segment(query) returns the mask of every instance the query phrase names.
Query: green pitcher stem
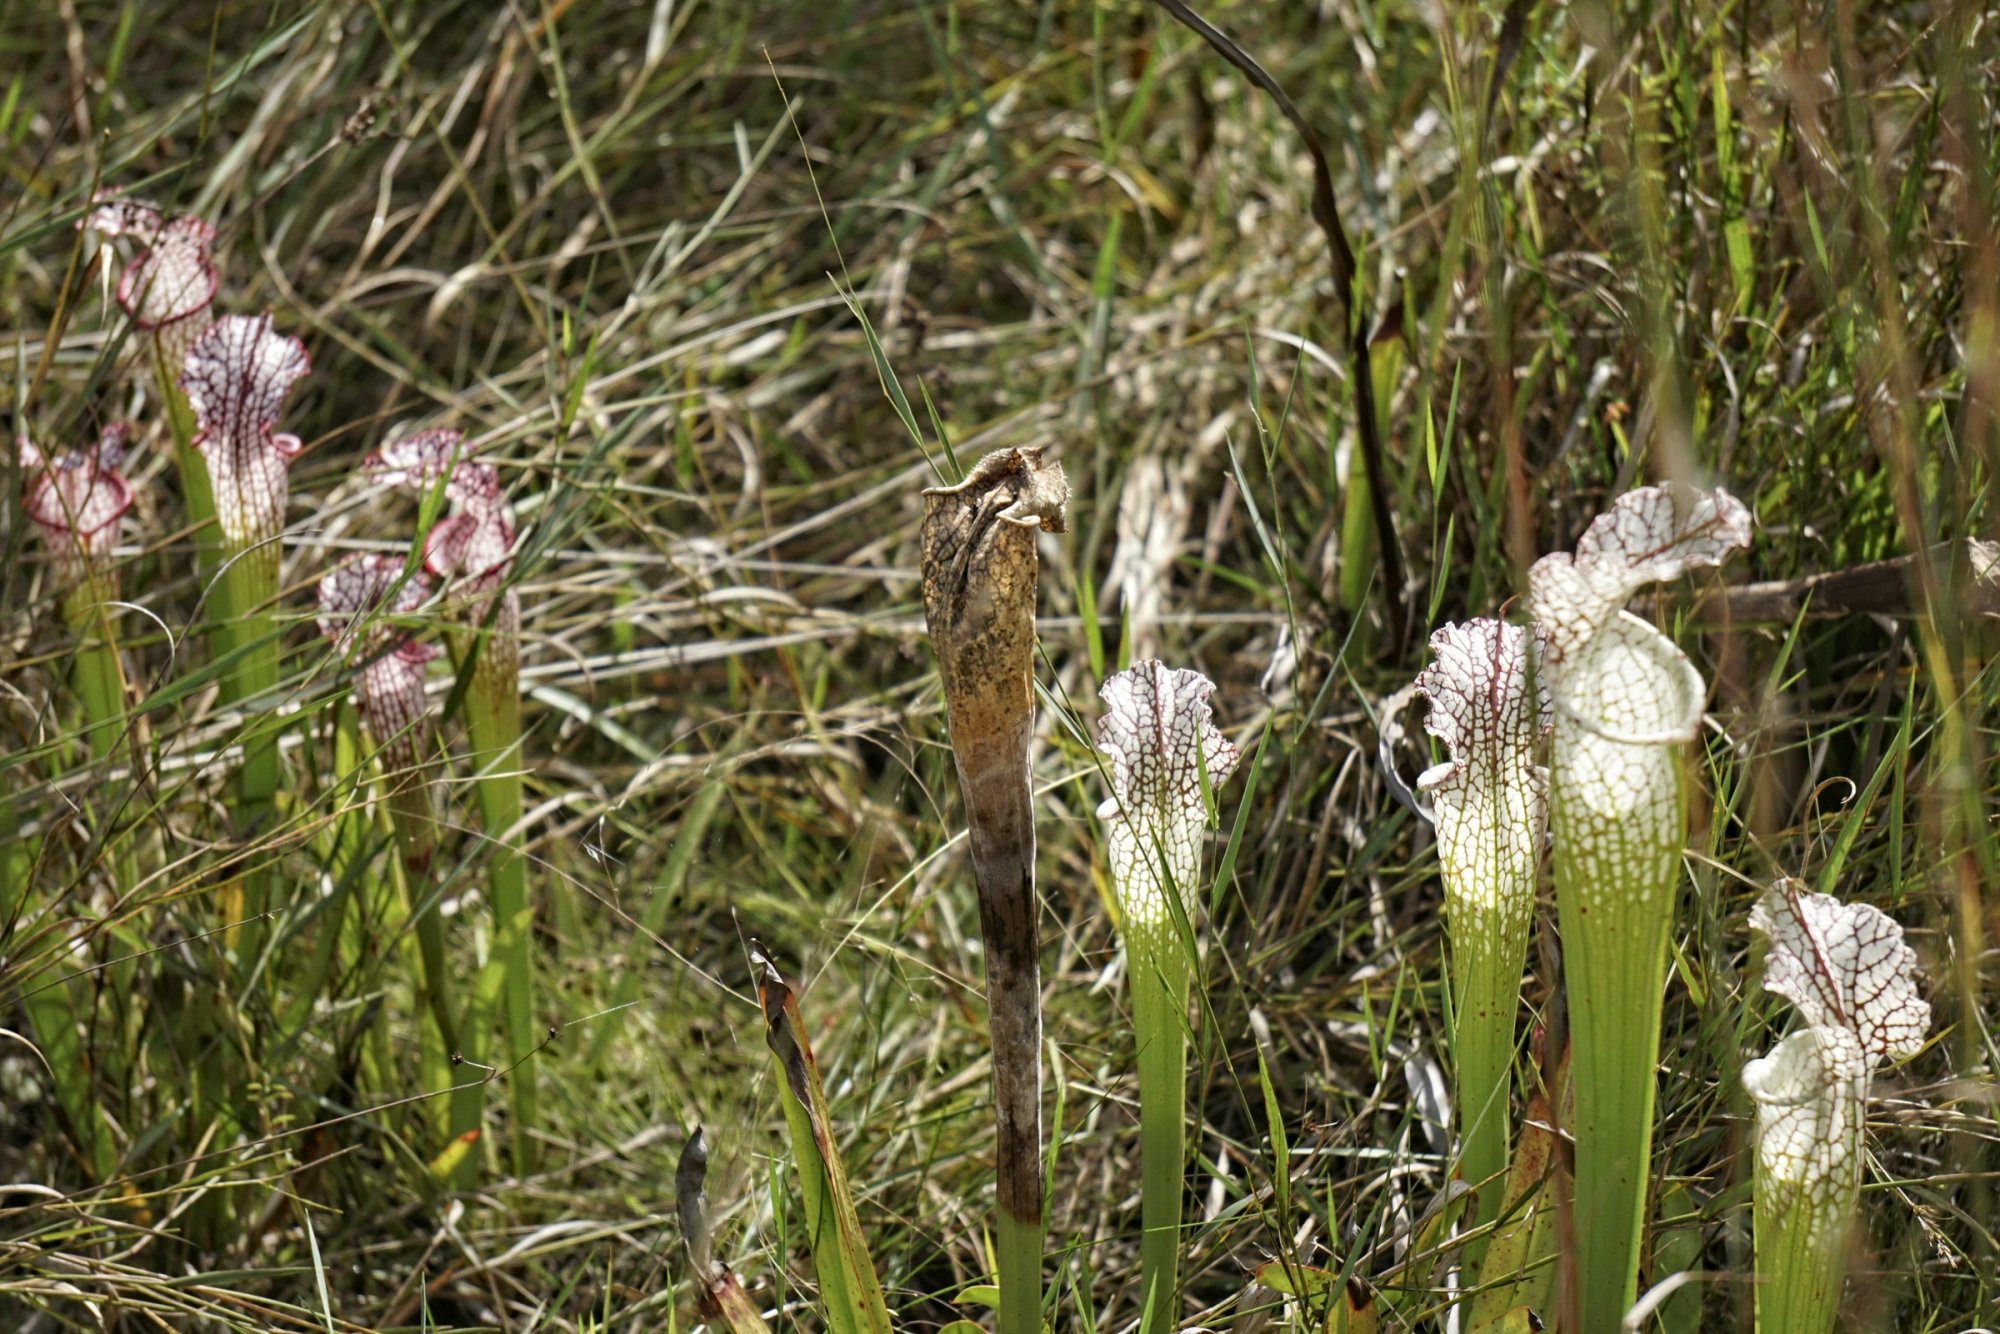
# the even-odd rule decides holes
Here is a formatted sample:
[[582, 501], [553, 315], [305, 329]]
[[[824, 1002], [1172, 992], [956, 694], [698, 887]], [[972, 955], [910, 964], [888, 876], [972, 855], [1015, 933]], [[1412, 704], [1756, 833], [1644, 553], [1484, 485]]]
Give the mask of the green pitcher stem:
[[1143, 925], [1128, 918], [1127, 927], [1131, 998], [1137, 1049], [1142, 1157], [1141, 1307], [1147, 1311], [1144, 1334], [1167, 1334], [1176, 1328], [1179, 1309], [1179, 1268], [1186, 1143], [1187, 1009], [1190, 997], [1190, 974], [1184, 945], [1172, 921]]
[[1658, 821], [1604, 822], [1571, 809], [1585, 798], [1569, 790], [1559, 731], [1551, 803], [1553, 876], [1565, 942], [1565, 975], [1572, 1050], [1575, 1273], [1584, 1329], [1616, 1329], [1635, 1298], [1650, 1171], [1666, 954], [1685, 803], [1678, 790]]
[[[231, 657], [221, 683], [222, 697], [232, 705], [261, 700], [273, 704], [281, 679], [281, 628], [274, 611], [279, 589], [278, 551], [272, 544], [232, 554], [218, 581], [219, 606], [229, 626], [222, 641]], [[243, 760], [237, 776], [236, 824], [239, 838], [247, 843], [273, 830], [282, 778], [279, 732], [273, 712], [260, 709], [249, 712], [242, 730]], [[264, 917], [270, 911], [274, 873], [262, 857], [247, 850], [240, 878], [243, 893], [242, 922], [236, 941], [240, 975], [247, 978], [256, 970], [267, 932]]]
[[[477, 1023], [461, 1027], [455, 1007], [445, 930], [439, 906], [434, 865], [435, 850], [434, 813], [418, 774], [388, 774], [383, 781], [392, 784], [387, 802], [409, 898], [423, 979], [422, 989], [445, 1055], [459, 1055], [472, 1064], [460, 1068], [446, 1064], [434, 1088], [451, 1089], [446, 1122], [448, 1140], [482, 1128], [485, 1091], [477, 1082], [486, 1056], [483, 1035]], [[466, 1188], [477, 1183], [478, 1154], [468, 1153], [460, 1160], [453, 1179]]]
[[159, 338], [148, 335], [149, 355], [174, 445], [174, 457], [180, 481], [187, 520], [193, 535], [197, 571], [205, 589], [209, 584], [220, 561], [219, 535], [216, 528], [213, 490], [205, 460], [193, 443], [198, 428], [191, 406], [178, 384], [179, 368], [167, 366]]
[[[101, 1067], [109, 1089], [123, 1087], [126, 1037], [122, 1020], [128, 1007], [115, 1003], [109, 1040], [87, 1047], [83, 1034], [90, 1031], [91, 988], [85, 979], [56, 983], [29, 1000], [25, 1006], [43, 1039], [45, 1056], [55, 1076], [59, 1101], [81, 1141], [82, 1154], [98, 1181], [106, 1180], [114, 1172], [118, 1154], [90, 1075]], [[126, 684], [111, 611], [102, 600], [113, 588], [105, 572], [93, 567], [62, 599], [63, 618], [77, 639], [70, 682], [84, 708], [88, 752], [94, 761], [107, 760], [118, 746], [126, 728]], [[117, 895], [121, 902], [139, 878], [128, 851], [110, 861]], [[105, 977], [115, 992], [129, 987], [132, 969], [129, 964], [112, 969]]]
[[520, 709], [517, 673], [488, 667], [493, 644], [486, 631], [460, 634], [460, 663], [468, 653], [478, 653], [466, 695], [467, 719], [481, 819], [490, 844], [489, 883], [496, 922], [492, 956], [478, 979], [474, 1016], [462, 1027], [469, 1042], [483, 1041], [473, 1030], [489, 1023], [497, 1008], [503, 1021], [504, 1045], [493, 1063], [503, 1071], [511, 1111], [510, 1158], [517, 1175], [532, 1171], [536, 1156], [533, 1133], [538, 1124], [538, 1093], [534, 1065], [528, 1058], [540, 1041], [534, 1017], [531, 965], [532, 913], [526, 889], [526, 866], [514, 841], [522, 812]]
[[1754, 1204], [1755, 1328], [1758, 1334], [1826, 1334], [1834, 1328], [1843, 1290], [1848, 1232], [1860, 1184], [1861, 1148], [1857, 1138], [1845, 1160], [1846, 1178], [1829, 1186], [1824, 1200], [1817, 1202], [1785, 1191], [1758, 1171]]
[[1477, 1223], [1491, 1222], [1500, 1215], [1511, 1141], [1510, 1099], [1516, 1011], [1519, 995], [1522, 947], [1514, 941], [1466, 940], [1462, 948], [1454, 948], [1452, 960], [1456, 1030], [1454, 1050], [1462, 1141], [1461, 1172], [1464, 1181], [1478, 1190]]

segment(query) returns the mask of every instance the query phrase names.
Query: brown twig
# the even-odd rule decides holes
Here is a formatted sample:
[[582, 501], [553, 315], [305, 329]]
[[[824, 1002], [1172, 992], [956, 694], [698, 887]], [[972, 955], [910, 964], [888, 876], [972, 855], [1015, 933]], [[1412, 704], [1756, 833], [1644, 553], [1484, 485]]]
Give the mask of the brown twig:
[[[1916, 557], [1904, 556], [1792, 579], [1716, 587], [1700, 592], [1686, 605], [1687, 616], [1699, 623], [1789, 623], [1803, 614], [1810, 617], [1867, 614], [1910, 619], [1923, 611], [1913, 578]], [[1949, 566], [1962, 555], [1966, 577], [1957, 605], [1967, 613], [1984, 616], [2000, 615], [2000, 543], [1969, 540], [1935, 546], [1927, 558], [1933, 568]], [[1657, 610], [1676, 603], [1664, 596], [1640, 601], [1639, 610]]]
[[1357, 261], [1339, 216], [1329, 160], [1318, 135], [1288, 94], [1262, 66], [1231, 38], [1179, 0], [1156, 0], [1162, 9], [1192, 31], [1270, 97], [1299, 134], [1312, 161], [1314, 176], [1312, 214], [1327, 242], [1337, 296], [1341, 304], [1356, 405], [1357, 428], [1376, 526], [1382, 566], [1389, 638], [1397, 655], [1405, 648], [1408, 626], [1403, 563], [1390, 504], [1383, 449], [1378, 427], [1370, 353], [1371, 331], [1365, 313], [1356, 306]]

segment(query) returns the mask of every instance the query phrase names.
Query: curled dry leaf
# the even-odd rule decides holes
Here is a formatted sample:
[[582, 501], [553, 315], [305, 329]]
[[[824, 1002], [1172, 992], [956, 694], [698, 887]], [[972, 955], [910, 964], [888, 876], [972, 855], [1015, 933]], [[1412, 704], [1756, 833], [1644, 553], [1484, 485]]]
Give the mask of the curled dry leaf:
[[712, 1257], [712, 1239], [705, 1186], [709, 1154], [702, 1129], [698, 1125], [689, 1137], [677, 1162], [675, 1178], [677, 1213], [691, 1264], [699, 1277], [708, 1271]]
[[69, 584], [84, 577], [92, 565], [102, 566], [116, 540], [121, 519], [130, 510], [134, 496], [121, 468], [130, 426], [117, 422], [104, 429], [94, 446], [48, 457], [25, 436], [17, 440], [18, 462], [25, 482], [23, 508], [42, 534], [62, 583]]
[[1039, 448], [989, 452], [960, 484], [925, 491], [921, 544], [922, 589], [928, 628], [938, 658], [956, 764], [967, 809], [971, 859], [978, 888], [985, 945], [999, 1140], [996, 1154], [1001, 1208], [1017, 1221], [1040, 1229], [1043, 1187], [1040, 1154], [1040, 1025], [1033, 826], [1028, 758], [1034, 718], [1033, 661], [1039, 533], [1065, 531], [1068, 487], [1060, 466], [1045, 461]]
[[1240, 761], [1239, 750], [1214, 726], [1209, 700], [1216, 686], [1200, 673], [1148, 660], [1107, 678], [1099, 693], [1106, 711], [1099, 725], [1098, 747], [1110, 757], [1113, 793], [1096, 812], [1107, 828], [1111, 860], [1124, 911], [1136, 921], [1158, 926], [1172, 921], [1171, 903], [1178, 900], [1184, 913], [1190, 910], [1189, 893], [1197, 885], [1208, 806], [1204, 778], [1211, 792], [1225, 781]]
[[[231, 316], [212, 323], [188, 352], [180, 382], [195, 415], [198, 430], [194, 442], [209, 467], [219, 525], [229, 546], [241, 552], [267, 542], [281, 531], [288, 494], [288, 469], [301, 446], [297, 436], [273, 430], [292, 385], [310, 370], [310, 359], [298, 338], [276, 333], [270, 316]], [[275, 549], [268, 558], [275, 567]]]
[[690, 1137], [678, 1161], [675, 1176], [677, 1211], [687, 1247], [700, 1315], [731, 1334], [768, 1334], [768, 1328], [727, 1263], [714, 1259], [705, 1185], [709, 1155], [703, 1131], [698, 1126]]
[[752, 955], [768, 1044], [790, 1097], [784, 1109], [793, 1135], [807, 1217], [829, 1321], [835, 1329], [861, 1334], [891, 1334], [885, 1298], [866, 1244], [833, 1127], [823, 1082], [792, 987], [754, 941]]

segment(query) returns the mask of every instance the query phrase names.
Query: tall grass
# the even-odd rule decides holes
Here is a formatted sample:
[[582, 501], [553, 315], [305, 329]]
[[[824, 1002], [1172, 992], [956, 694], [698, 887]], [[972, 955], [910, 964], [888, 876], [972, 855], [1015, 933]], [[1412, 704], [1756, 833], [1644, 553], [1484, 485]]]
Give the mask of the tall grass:
[[[904, 1328], [988, 1319], [994, 1117], [977, 900], [964, 873], [944, 702], [927, 668], [914, 493], [992, 448], [1040, 446], [1069, 473], [1070, 531], [1040, 541], [1031, 806], [1039, 834], [1047, 1250], [1053, 1328], [1128, 1327], [1146, 1303], [1128, 994], [1115, 971], [1089, 702], [1103, 678], [1135, 657], [1200, 669], [1244, 766], [1200, 905], [1205, 986], [1191, 999], [1180, 1326], [1247, 1331], [1277, 1320], [1431, 1329], [1459, 1304], [1470, 1229], [1449, 1183], [1464, 1125], [1449, 1125], [1449, 1017], [1438, 861], [1401, 785], [1424, 761], [1407, 745], [1384, 761], [1385, 699], [1413, 679], [1423, 636], [1441, 622], [1519, 612], [1527, 565], [1636, 484], [1725, 484], [1753, 510], [1757, 545], [1730, 579], [1785, 580], [1895, 557], [1885, 601], [1865, 616], [1795, 599], [1775, 618], [1684, 589], [1634, 607], [1688, 652], [1710, 687], [1666, 934], [1654, 1140], [1640, 1165], [1647, 1266], [1660, 1328], [1731, 1328], [1752, 1319], [1752, 1104], [1739, 1067], [1790, 1023], [1761, 992], [1747, 913], [1779, 872], [1873, 905], [1906, 924], [1936, 1014], [1936, 1041], [1886, 1073], [1867, 1109], [1870, 1154], [1844, 1304], [1859, 1328], [1970, 1328], [2000, 1300], [1992, 1215], [1994, 686], [1982, 549], [2000, 452], [1992, 19], [1976, 6], [1216, 5], [1202, 11], [1262, 63], [1327, 151], [1330, 187], [1351, 245], [1353, 309], [1333, 286], [1297, 129], [1212, 50], [1152, 6], [221, 6], [197, 14], [127, 0], [10, 9], [0, 64], [0, 331], [12, 429], [72, 449], [129, 418], [137, 502], [114, 547], [117, 744], [97, 745], [60, 583], [7, 474], [0, 537], [0, 1327], [51, 1331], [106, 1320], [235, 1330], [692, 1328], [672, 1219], [682, 1127], [708, 1126], [714, 1261], [773, 1330], [822, 1329], [812, 1263], [744, 940], [797, 963], [834, 1132], [886, 1303]], [[381, 744], [353, 723], [351, 664], [309, 625], [313, 586], [357, 554], [404, 556], [412, 506], [359, 475], [369, 453], [417, 426], [449, 424], [497, 468], [519, 525], [508, 584], [521, 605], [518, 741], [470, 736], [470, 679], [433, 667], [428, 884], [412, 885], [384, 802]], [[276, 672], [246, 695], [178, 416], [98, 257], [74, 228], [98, 185], [215, 224], [224, 310], [268, 313], [314, 366], [284, 411], [302, 447], [255, 639]], [[1562, 1111], [1563, 966], [1569, 959], [1544, 885], [1523, 976], [1513, 1111], [1517, 1146]], [[434, 921], [455, 995], [518, 975], [524, 955], [532, 1003], [450, 1065], [415, 948], [419, 923]], [[237, 973], [239, 871], [267, 877], [255, 981]], [[233, 811], [246, 756], [267, 747], [283, 780], [259, 820]], [[1533, 1256], [1501, 1221], [1486, 1248], [1529, 1257], [1500, 1292], [1556, 1306]], [[475, 1145], [450, 1135], [448, 1085], [489, 1131]], [[524, 1113], [509, 1104], [532, 1078], [532, 1161], [512, 1157]], [[506, 775], [519, 801], [483, 810], [478, 780]]]

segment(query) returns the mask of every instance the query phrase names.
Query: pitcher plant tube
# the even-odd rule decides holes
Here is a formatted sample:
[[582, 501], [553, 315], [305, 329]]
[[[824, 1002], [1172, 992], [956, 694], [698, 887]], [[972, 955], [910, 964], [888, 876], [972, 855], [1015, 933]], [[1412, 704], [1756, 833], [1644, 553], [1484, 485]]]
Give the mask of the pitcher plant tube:
[[[281, 676], [282, 634], [276, 613], [280, 576], [280, 538], [289, 494], [289, 466], [301, 447], [299, 437], [274, 430], [291, 387], [310, 370], [310, 360], [300, 340], [275, 332], [271, 317], [231, 315], [213, 322], [195, 341], [186, 356], [180, 382], [196, 421], [194, 445], [207, 465], [224, 556], [216, 586], [220, 617], [217, 640], [228, 656], [221, 680], [225, 700], [238, 705], [275, 693]], [[243, 734], [243, 762], [238, 778], [239, 831], [251, 833], [269, 823], [281, 782], [279, 740], [272, 716], [253, 712]], [[243, 875], [241, 958], [254, 967], [262, 936], [260, 920], [269, 905], [269, 873], [253, 866]]]
[[[459, 1026], [433, 869], [437, 824], [430, 774], [436, 755], [426, 695], [426, 667], [439, 651], [415, 638], [410, 619], [419, 615], [431, 593], [430, 579], [420, 570], [406, 574], [402, 559], [367, 554], [328, 571], [318, 585], [319, 626], [335, 647], [354, 662], [353, 700], [376, 750], [379, 783], [410, 902], [426, 1007], [433, 1017], [440, 1045], [427, 1056], [427, 1084], [434, 1089], [452, 1087], [450, 1067], [441, 1058], [462, 1050]], [[452, 1096], [448, 1136], [454, 1140], [481, 1127], [482, 1089], [474, 1082]], [[477, 1160], [469, 1154], [462, 1159], [461, 1183], [471, 1185]], [[370, 924], [393, 921], [394, 911], [378, 909], [367, 914]]]
[[[24, 436], [17, 443], [19, 465], [25, 482], [24, 511], [41, 535], [59, 594], [63, 622], [75, 641], [70, 681], [83, 710], [89, 757], [105, 759], [124, 731], [126, 688], [110, 603], [117, 598], [117, 573], [111, 561], [112, 547], [134, 497], [121, 469], [127, 427], [114, 423], [88, 448], [47, 456]], [[96, 1180], [107, 1180], [116, 1169], [118, 1150], [112, 1127], [92, 1087], [92, 1066], [102, 1063], [113, 1082], [121, 1078], [124, 1056], [117, 1038], [104, 1043], [101, 1023], [92, 1023], [99, 983], [88, 968], [78, 977], [33, 988], [22, 1002], [82, 1159]], [[0, 923], [13, 924], [37, 908], [29, 888], [27, 864], [0, 865]], [[121, 900], [137, 880], [136, 871], [121, 859], [109, 859]], [[13, 846], [19, 819], [8, 798], [1, 797], [0, 826]], [[125, 979], [116, 967], [102, 975], [115, 988]], [[86, 1033], [100, 1031], [100, 1042], [86, 1046]]]
[[977, 889], [985, 951], [997, 1129], [997, 1258], [1001, 1334], [1036, 1334], [1040, 1327], [1044, 1186], [1041, 1161], [1040, 993], [1034, 827], [1028, 758], [1034, 727], [1033, 665], [1039, 534], [1065, 532], [1068, 486], [1062, 470], [1033, 447], [991, 452], [957, 485], [926, 490], [920, 540], [923, 601], [945, 695], [952, 748], [967, 812], [970, 854]]
[[1443, 882], [1451, 967], [1457, 1104], [1463, 1176], [1480, 1190], [1480, 1220], [1496, 1218], [1509, 1156], [1511, 1073], [1520, 985], [1542, 854], [1547, 842], [1548, 773], [1541, 763], [1551, 709], [1533, 664], [1534, 630], [1484, 618], [1437, 630], [1430, 642], [1435, 661], [1418, 676], [1416, 687], [1431, 703], [1426, 729], [1446, 747], [1447, 760], [1421, 774], [1417, 786], [1431, 798]]
[[1138, 1065], [1142, 1163], [1141, 1300], [1146, 1334], [1164, 1334], [1178, 1327], [1181, 1205], [1184, 1191], [1188, 1010], [1195, 949], [1193, 923], [1200, 904], [1201, 856], [1212, 807], [1212, 793], [1238, 766], [1239, 752], [1214, 725], [1208, 700], [1216, 687], [1201, 674], [1148, 660], [1107, 678], [1099, 693], [1105, 708], [1097, 745], [1111, 759], [1112, 794], [1096, 812], [1105, 828], [1127, 956]]
[[1758, 1111], [1754, 1187], [1755, 1318], [1758, 1334], [1825, 1334], [1834, 1327], [1860, 1185], [1866, 1100], [1873, 1071], [1884, 1058], [1906, 1059], [1921, 1050], [1930, 1025], [1930, 1007], [1917, 993], [1914, 956], [1898, 924], [1874, 907], [1810, 892], [1799, 881], [1781, 880], [1768, 889], [1751, 912], [1750, 924], [1768, 940], [1763, 986], [1791, 1001], [1805, 1022], [1765, 1056], [1746, 1063], [1741, 1078]]
[[107, 238], [131, 240], [139, 247], [116, 281], [116, 299], [142, 340], [142, 357], [156, 384], [175, 445], [175, 456], [190, 524], [195, 530], [200, 570], [205, 578], [213, 573], [217, 558], [215, 534], [209, 529], [215, 514], [208, 467], [194, 446], [195, 418], [179, 382], [187, 353], [209, 325], [209, 312], [220, 281], [213, 257], [216, 230], [206, 221], [189, 215], [168, 220], [158, 208], [128, 197], [101, 197], [80, 225]]
[[1544, 637], [1539, 666], [1554, 707], [1550, 784], [1551, 860], [1562, 934], [1573, 1057], [1575, 1198], [1573, 1269], [1581, 1330], [1617, 1330], [1635, 1297], [1649, 1167], [1666, 945], [1686, 830], [1683, 749], [1697, 734], [1706, 687], [1692, 663], [1663, 633], [1622, 608], [1635, 591], [1695, 567], [1717, 565], [1750, 542], [1750, 514], [1728, 493], [1666, 484], [1629, 492], [1589, 526], [1572, 554], [1545, 555], [1529, 571], [1531, 609]]
[[489, 877], [495, 920], [495, 946], [476, 982], [473, 1003], [460, 1024], [463, 1056], [483, 1063], [486, 1031], [497, 1013], [506, 1038], [502, 1061], [510, 1102], [512, 1163], [518, 1173], [532, 1169], [538, 1116], [538, 1086], [530, 1057], [541, 1038], [534, 1019], [531, 943], [534, 923], [517, 829], [523, 810], [519, 667], [520, 606], [511, 578], [516, 532], [493, 465], [475, 460], [460, 431], [436, 428], [403, 436], [384, 445], [367, 463], [367, 472], [379, 482], [405, 487], [427, 496], [440, 488], [450, 510], [432, 525], [424, 543], [424, 567], [442, 586], [446, 633], [464, 707], [482, 822], [492, 849]]

